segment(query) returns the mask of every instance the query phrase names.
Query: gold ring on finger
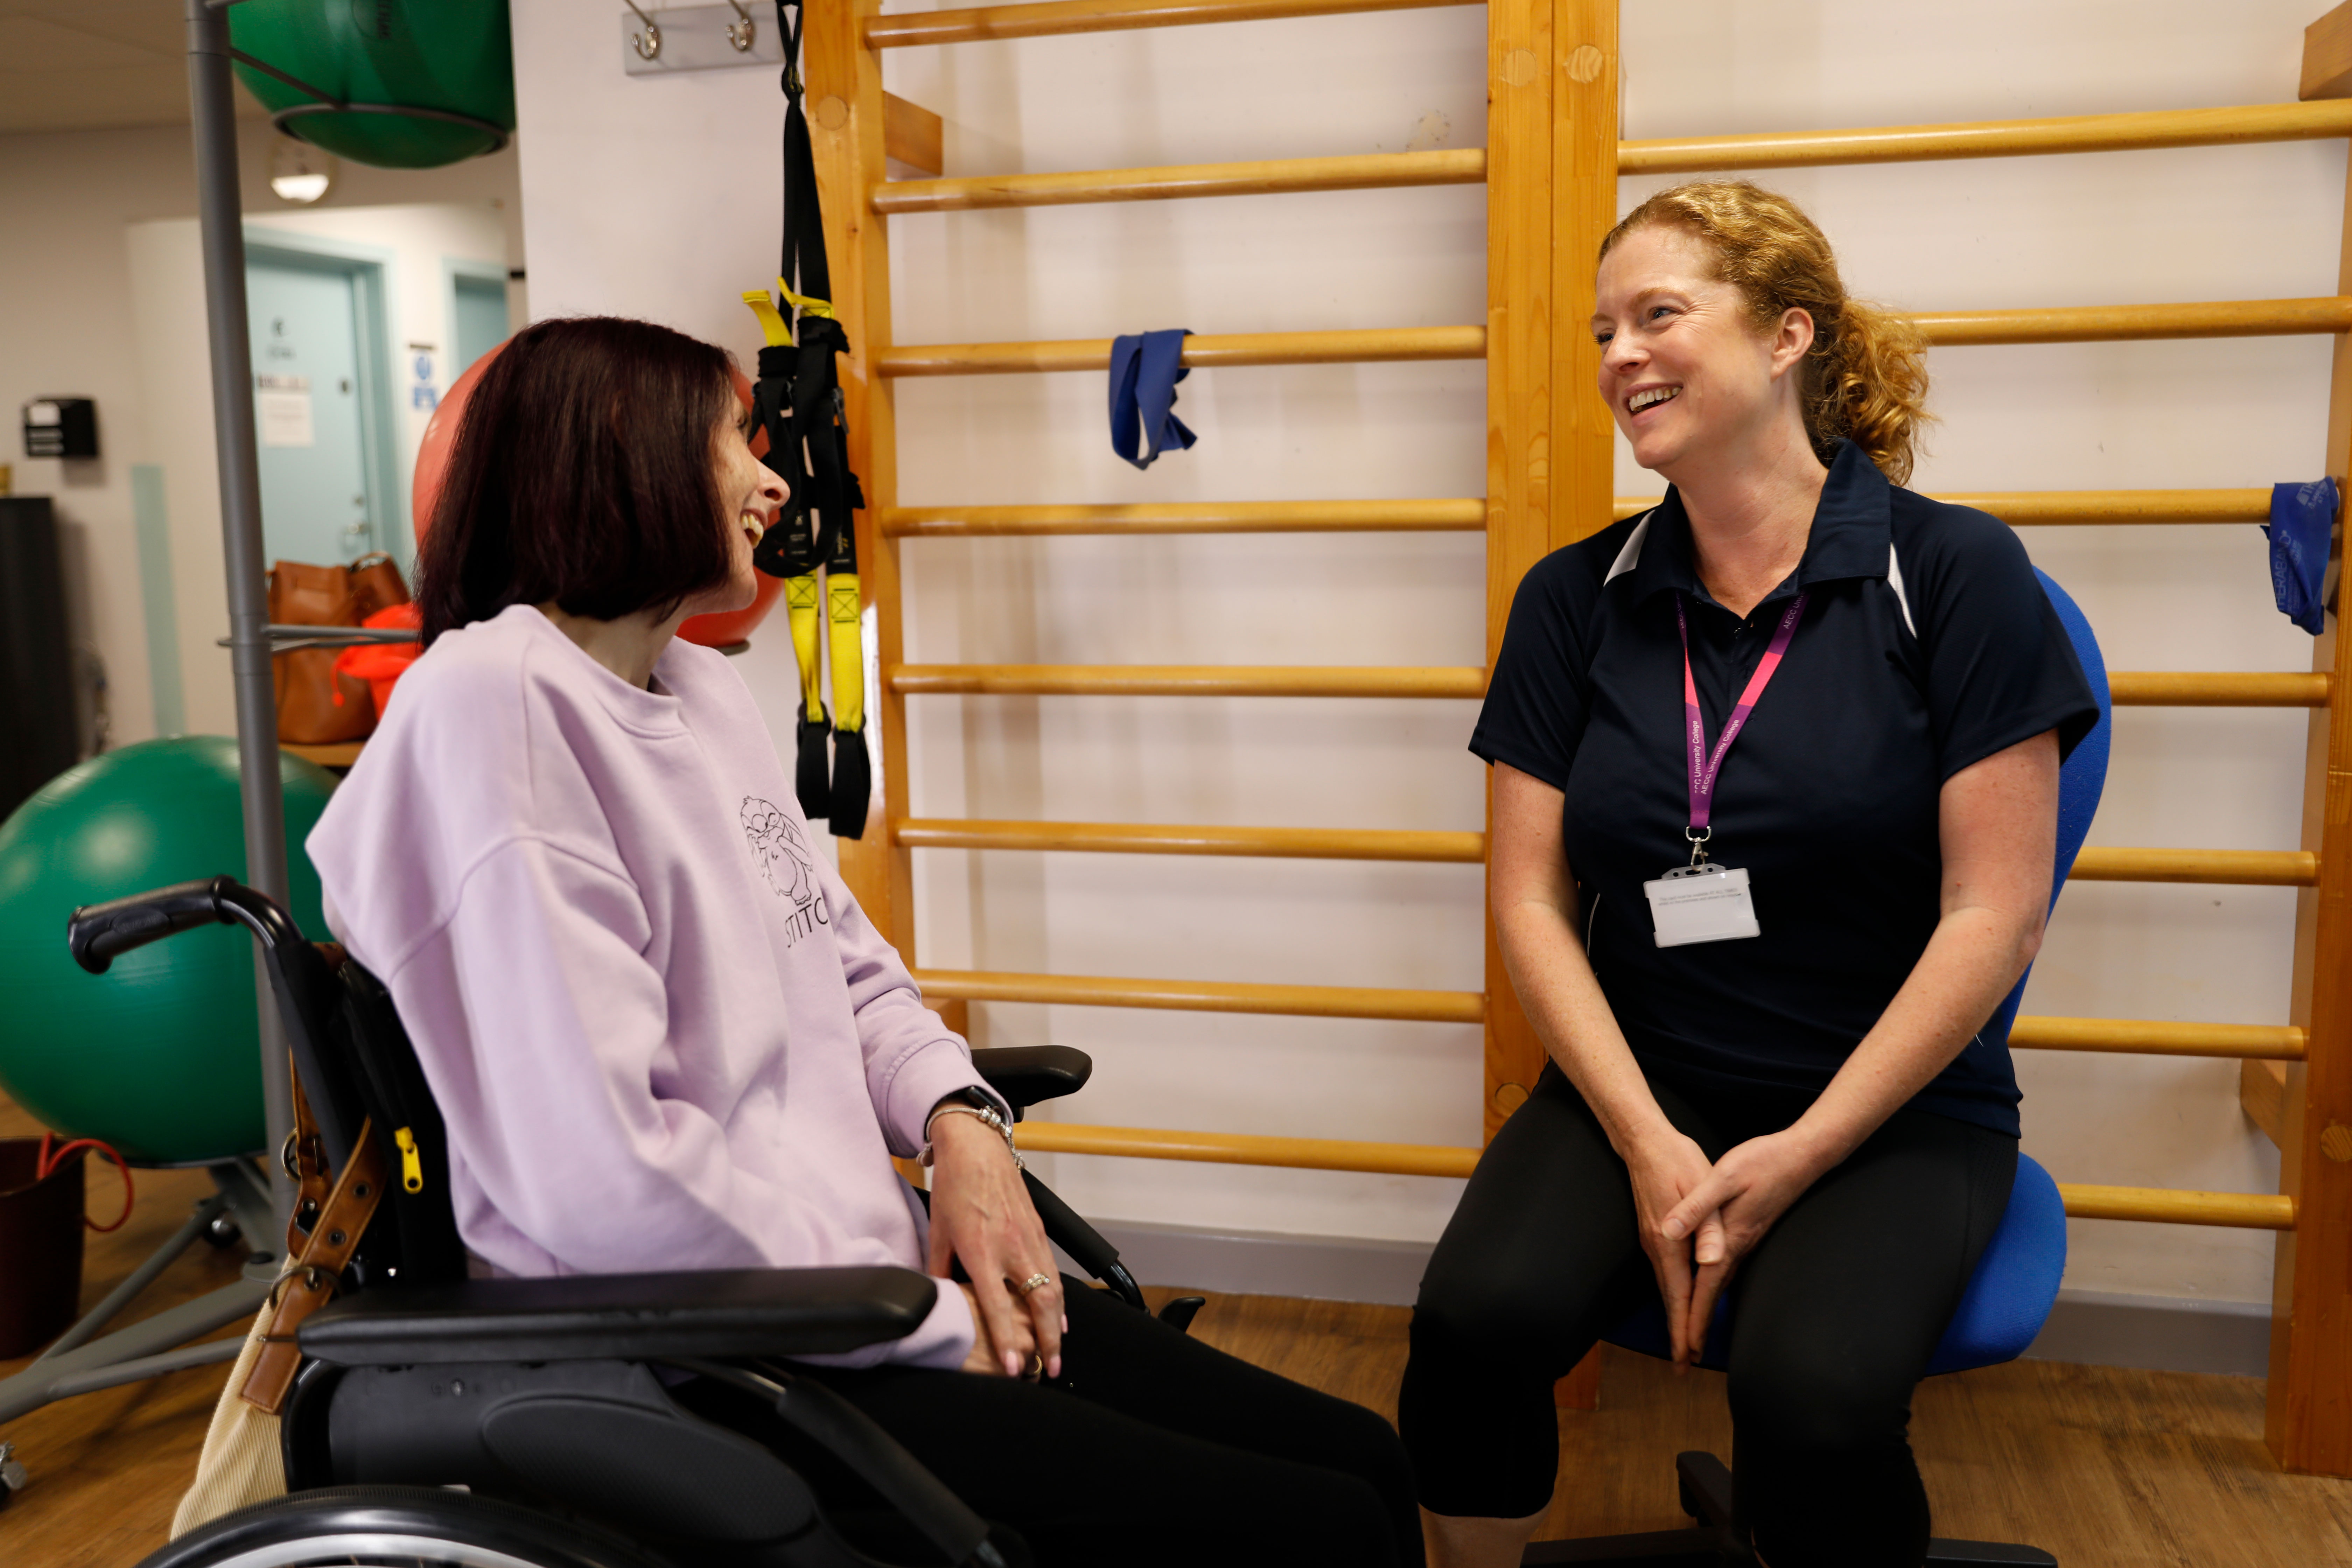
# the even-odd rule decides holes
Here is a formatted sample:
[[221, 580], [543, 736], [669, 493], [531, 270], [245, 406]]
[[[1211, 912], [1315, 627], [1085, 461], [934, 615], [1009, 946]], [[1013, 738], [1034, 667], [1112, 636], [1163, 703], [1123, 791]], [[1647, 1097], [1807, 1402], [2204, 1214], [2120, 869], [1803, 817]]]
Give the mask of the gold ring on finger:
[[1042, 1272], [1034, 1273], [1017, 1286], [1018, 1292], [1024, 1300], [1037, 1290], [1052, 1283], [1052, 1279], [1048, 1274]]

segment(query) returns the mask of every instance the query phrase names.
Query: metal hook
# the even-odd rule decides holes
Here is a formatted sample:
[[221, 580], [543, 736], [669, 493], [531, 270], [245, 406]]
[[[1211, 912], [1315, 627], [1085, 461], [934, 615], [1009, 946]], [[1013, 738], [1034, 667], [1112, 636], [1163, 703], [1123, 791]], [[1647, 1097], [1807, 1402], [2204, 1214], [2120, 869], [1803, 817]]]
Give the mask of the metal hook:
[[753, 48], [756, 38], [756, 23], [738, 0], [728, 0], [729, 5], [734, 9], [740, 20], [727, 26], [726, 31], [729, 41], [737, 52], [749, 52]]
[[643, 34], [632, 34], [631, 44], [640, 58], [650, 62], [659, 58], [663, 41], [659, 26], [632, 0], [624, 2], [646, 26]]

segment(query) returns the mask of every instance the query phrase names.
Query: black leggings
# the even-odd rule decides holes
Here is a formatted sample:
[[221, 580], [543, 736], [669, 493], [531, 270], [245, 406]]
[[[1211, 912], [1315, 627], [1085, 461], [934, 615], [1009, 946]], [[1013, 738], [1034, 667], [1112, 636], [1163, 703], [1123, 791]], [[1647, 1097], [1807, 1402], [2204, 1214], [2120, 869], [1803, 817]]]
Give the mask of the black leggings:
[[[1175, 1568], [1417, 1568], [1423, 1556], [1412, 1479], [1402, 1445], [1385, 1419], [1366, 1408], [1305, 1387], [1202, 1343], [1075, 1279], [1066, 1279], [1068, 1326], [1062, 1378], [1039, 1384], [929, 1368], [803, 1369], [866, 1412], [982, 1517], [1014, 1531], [1042, 1568], [1095, 1568], [1108, 1563]], [[867, 1550], [907, 1563], [930, 1560], [845, 1469], [730, 1392], [703, 1384], [676, 1390], [680, 1400], [777, 1448], [809, 1476], [845, 1532]]]
[[[2016, 1139], [1924, 1110], [1901, 1110], [1791, 1205], [1736, 1273], [1728, 1368], [1738, 1510], [1773, 1568], [1898, 1568], [1922, 1561], [1928, 1534], [1928, 1504], [1906, 1437], [1910, 1397], [2005, 1206], [2015, 1170]], [[1519, 1519], [1545, 1508], [1559, 1460], [1552, 1387], [1600, 1339], [1659, 1293], [1638, 1238], [1629, 1176], [1591, 1110], [1557, 1068], [1549, 1067], [1486, 1152], [1433, 1257], [1415, 1309], [1399, 1419], [1425, 1506], [1439, 1515]], [[1652, 1077], [1663, 1112], [1714, 1160], [1737, 1142], [1790, 1125], [1806, 1101], [1780, 1095], [1681, 1093]]]

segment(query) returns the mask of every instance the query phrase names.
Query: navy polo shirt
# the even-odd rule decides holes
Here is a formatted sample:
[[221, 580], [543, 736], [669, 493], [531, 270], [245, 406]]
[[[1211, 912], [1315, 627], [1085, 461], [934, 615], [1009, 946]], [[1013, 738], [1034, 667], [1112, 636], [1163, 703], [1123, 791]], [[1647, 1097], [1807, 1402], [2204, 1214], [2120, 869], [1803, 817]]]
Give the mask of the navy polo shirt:
[[[2098, 708], [2070, 642], [2012, 531], [1993, 517], [1891, 486], [1858, 447], [1845, 444], [1833, 458], [1799, 568], [1743, 620], [1715, 601], [1696, 577], [1688, 521], [1678, 498], [1543, 559], [1520, 584], [1470, 750], [1563, 790], [1565, 854], [1580, 884], [1595, 973], [1643, 1070], [1701, 1091], [1821, 1090], [1892, 1000], [1922, 954], [1940, 916], [1939, 787], [1958, 770], [2049, 729], [2066, 752], [2095, 722]], [[1643, 883], [1687, 860], [1688, 795], [1675, 590], [1685, 597], [1693, 674], [1712, 746], [1792, 595], [1810, 595], [1784, 659], [1721, 766], [1712, 812], [1711, 859], [1749, 871], [1759, 938], [1657, 948]], [[1911, 1103], [2015, 1136], [2020, 1098], [2005, 1042], [1979, 1036]]]

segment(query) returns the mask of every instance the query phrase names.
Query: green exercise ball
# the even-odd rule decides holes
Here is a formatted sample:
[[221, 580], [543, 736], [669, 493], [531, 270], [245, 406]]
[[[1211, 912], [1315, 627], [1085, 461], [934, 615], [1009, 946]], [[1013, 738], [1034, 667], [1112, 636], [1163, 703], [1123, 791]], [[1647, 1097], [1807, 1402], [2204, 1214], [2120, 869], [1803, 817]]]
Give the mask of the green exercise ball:
[[340, 109], [240, 61], [234, 66], [238, 77], [287, 132], [346, 159], [383, 168], [438, 168], [503, 146], [517, 122], [508, 5], [478, 0], [243, 0], [228, 11], [233, 47], [350, 107]]
[[[72, 962], [66, 935], [73, 908], [223, 873], [247, 879], [236, 744], [228, 737], [195, 736], [139, 742], [100, 756], [55, 778], [0, 825], [0, 1087], [41, 1123], [69, 1136], [103, 1139], [132, 1161], [184, 1164], [260, 1151], [267, 1142], [257, 1039], [253, 937], [241, 927], [211, 927], [182, 933], [117, 957], [107, 974], [92, 976]], [[281, 751], [280, 763], [295, 920], [308, 937], [325, 937], [319, 879], [301, 847], [336, 783], [323, 769]]]

